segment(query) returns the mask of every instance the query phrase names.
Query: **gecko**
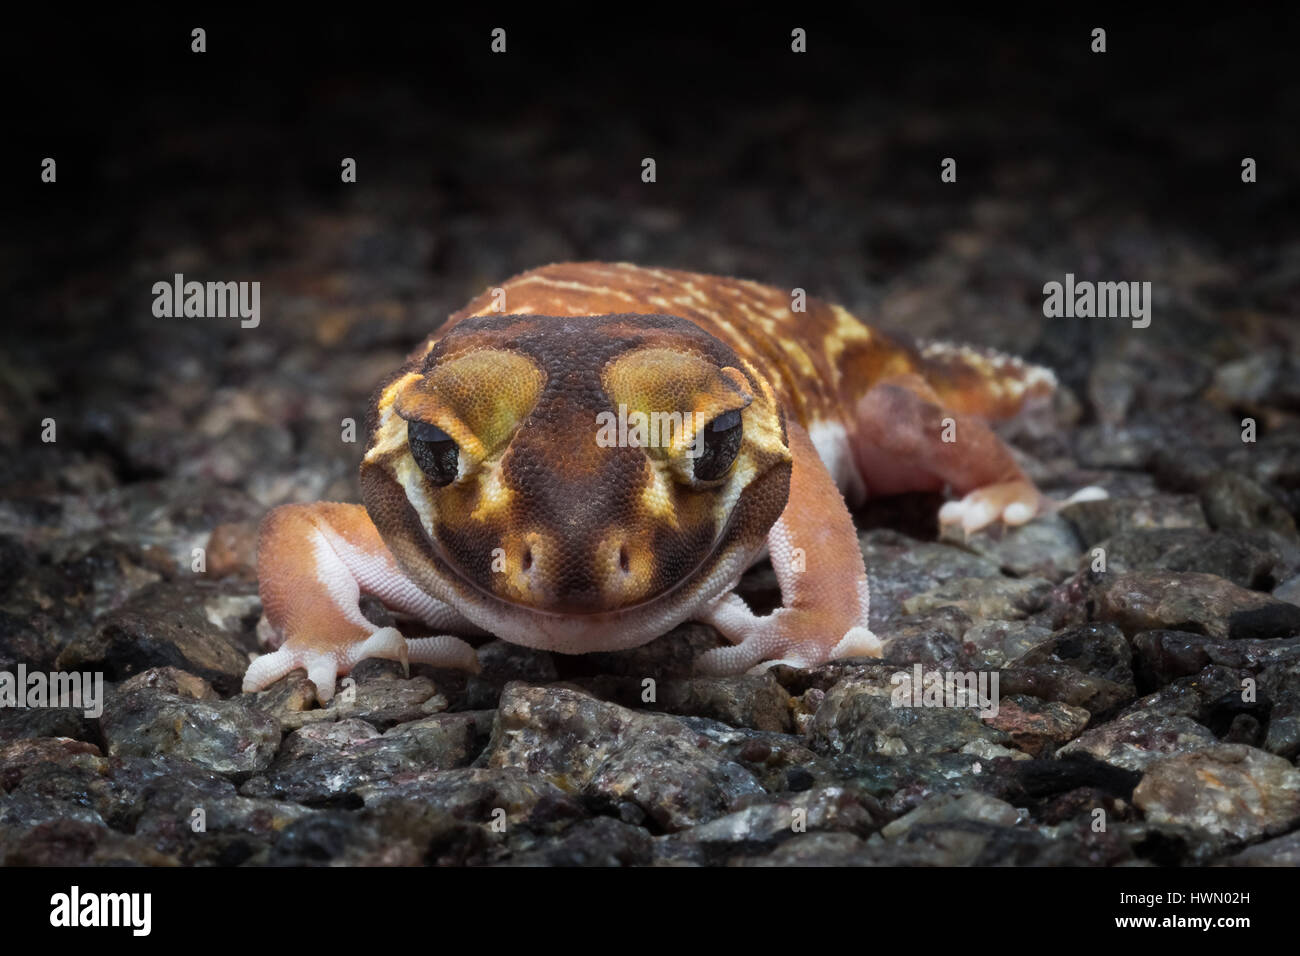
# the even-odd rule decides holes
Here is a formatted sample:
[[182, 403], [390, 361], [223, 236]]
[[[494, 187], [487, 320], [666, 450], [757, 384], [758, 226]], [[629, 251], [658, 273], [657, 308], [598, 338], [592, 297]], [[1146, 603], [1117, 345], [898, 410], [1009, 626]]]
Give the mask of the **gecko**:
[[[840, 657], [880, 657], [883, 643], [869, 627], [870, 586], [850, 509], [871, 496], [946, 491], [938, 521], [972, 532], [996, 523], [1021, 525], [1059, 504], [1040, 492], [990, 426], [1050, 397], [1057, 383], [1051, 370], [988, 349], [912, 341], [867, 325], [841, 306], [746, 280], [628, 264], [591, 262], [547, 265], [515, 276], [453, 314], [371, 395], [360, 478], [363, 504], [328, 502], [282, 505], [268, 512], [259, 530], [256, 566], [270, 650], [251, 661], [243, 690], [262, 690], [295, 669], [304, 668], [321, 704], [332, 699], [337, 679], [367, 657], [477, 671], [477, 651], [467, 639], [488, 634], [527, 647], [568, 654], [636, 648], [691, 620], [710, 624], [725, 642], [695, 659], [696, 674], [729, 675], [782, 663], [806, 669]], [[766, 557], [775, 571], [782, 605], [759, 616], [734, 591], [742, 573]], [[367, 594], [430, 632], [421, 638], [371, 623], [359, 606]], [[672, 425], [646, 434], [645, 421]]]

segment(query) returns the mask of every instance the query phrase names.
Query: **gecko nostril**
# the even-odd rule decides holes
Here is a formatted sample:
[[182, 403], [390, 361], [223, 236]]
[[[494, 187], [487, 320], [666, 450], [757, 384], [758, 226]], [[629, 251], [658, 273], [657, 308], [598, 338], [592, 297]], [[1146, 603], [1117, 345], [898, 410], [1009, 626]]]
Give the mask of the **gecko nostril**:
[[530, 547], [526, 547], [523, 552], [522, 557], [522, 570], [526, 572], [531, 568], [533, 560], [533, 555]]
[[630, 568], [630, 562], [626, 546], [621, 546], [619, 552], [619, 564], [621, 571], [625, 574], [629, 572]]

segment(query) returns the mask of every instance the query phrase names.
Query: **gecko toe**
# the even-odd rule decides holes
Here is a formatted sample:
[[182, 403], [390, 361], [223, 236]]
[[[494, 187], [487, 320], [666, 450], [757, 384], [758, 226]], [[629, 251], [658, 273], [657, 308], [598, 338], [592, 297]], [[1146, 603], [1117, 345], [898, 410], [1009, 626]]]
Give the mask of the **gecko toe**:
[[1105, 489], [1098, 486], [1087, 486], [1072, 494], [1066, 501], [1065, 504], [1072, 504], [1086, 501], [1103, 500], [1109, 498], [1109, 494]]
[[395, 627], [379, 628], [360, 640], [341, 642], [327, 648], [312, 645], [305, 640], [290, 638], [274, 651], [260, 656], [248, 667], [243, 684], [243, 692], [256, 692], [264, 689], [296, 669], [303, 669], [316, 689], [317, 700], [324, 706], [333, 698], [338, 676], [349, 672], [361, 660], [372, 658], [396, 660], [406, 665], [408, 657], [408, 642]]
[[315, 653], [310, 655], [307, 661], [307, 676], [316, 689], [317, 698], [322, 705], [326, 704], [333, 698], [338, 674], [338, 662], [332, 653]]
[[411, 662], [478, 673], [480, 672], [480, 664], [474, 647], [459, 638], [447, 635], [408, 639], [405, 643]]
[[1003, 522], [1008, 525], [1021, 525], [1030, 521], [1034, 517], [1035, 509], [1023, 502], [1014, 502], [1003, 509], [1002, 516]]
[[832, 650], [829, 659], [836, 659], [854, 657], [867, 657], [878, 658], [882, 656], [883, 645], [880, 639], [866, 627], [856, 626], [849, 630]]

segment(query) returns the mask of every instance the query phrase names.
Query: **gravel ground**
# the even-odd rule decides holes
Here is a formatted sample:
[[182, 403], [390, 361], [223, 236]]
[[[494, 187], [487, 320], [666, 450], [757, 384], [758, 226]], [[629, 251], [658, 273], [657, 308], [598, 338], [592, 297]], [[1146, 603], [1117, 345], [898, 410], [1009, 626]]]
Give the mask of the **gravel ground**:
[[[96, 119], [100, 93], [79, 101], [84, 135], [60, 139], [60, 185], [24, 197], [0, 248], [7, 339], [0, 366], [0, 671], [102, 671], [107, 684], [101, 716], [66, 708], [0, 709], [0, 859], [9, 864], [1118, 865], [1290, 864], [1300, 861], [1300, 236], [1295, 231], [1300, 128], [1275, 121], [1297, 98], [1267, 72], [1215, 70], [1215, 30], [1194, 36], [1210, 53], [1165, 85], [1137, 84], [1118, 51], [1103, 73], [1085, 49], [1052, 54], [968, 26], [971, 49], [931, 71], [901, 69], [925, 31], [905, 32], [876, 64], [769, 53], [771, 77], [720, 70], [715, 97], [689, 96], [701, 41], [685, 41], [667, 92], [578, 81], [607, 61], [545, 63], [520, 30], [501, 76], [449, 67], [426, 85], [396, 69], [194, 78], [192, 61], [128, 83], [135, 105]], [[355, 688], [319, 709], [300, 671], [258, 695], [239, 693], [260, 618], [253, 544], [261, 515], [285, 501], [356, 500], [360, 445], [339, 440], [342, 419], [362, 420], [370, 387], [443, 317], [490, 283], [544, 262], [593, 257], [741, 275], [835, 299], [881, 327], [1006, 349], [1056, 368], [1064, 386], [1052, 419], [1006, 429], [1030, 474], [1056, 495], [1097, 483], [1112, 495], [1007, 532], [938, 534], [933, 496], [872, 501], [858, 515], [885, 659], [722, 679], [692, 677], [690, 658], [719, 642], [710, 628], [689, 624], [637, 651], [566, 658], [489, 641], [480, 676], [368, 660], [354, 672]], [[262, 282], [262, 321], [154, 318], [150, 286], [174, 275]], [[1070, 272], [1082, 279], [1152, 282], [1152, 323], [1042, 317], [1042, 285]], [[998, 674], [999, 710], [891, 707], [894, 674], [916, 667]], [[775, 601], [773, 572], [762, 565], [741, 586], [756, 605]], [[337, 184], [338, 158], [358, 156], [359, 183]], [[938, 159], [959, 157], [958, 184], [938, 183]], [[1259, 156], [1260, 182], [1240, 182], [1240, 157]], [[640, 182], [641, 157], [657, 157], [659, 182]]]

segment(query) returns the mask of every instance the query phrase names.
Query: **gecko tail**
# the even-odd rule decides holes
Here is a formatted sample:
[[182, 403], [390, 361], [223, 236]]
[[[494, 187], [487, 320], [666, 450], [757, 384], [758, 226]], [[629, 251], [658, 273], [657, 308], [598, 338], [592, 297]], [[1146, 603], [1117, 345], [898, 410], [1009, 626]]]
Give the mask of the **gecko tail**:
[[945, 408], [955, 412], [977, 416], [993, 421], [1014, 417], [1029, 408], [1040, 407], [1049, 402], [1058, 385], [1056, 375], [1049, 369], [996, 350], [961, 344], [933, 341], [915, 343], [917, 370], [940, 397]]

